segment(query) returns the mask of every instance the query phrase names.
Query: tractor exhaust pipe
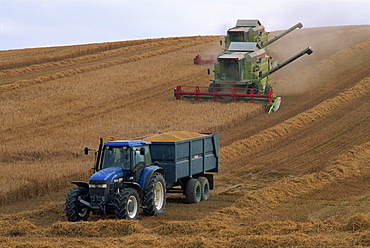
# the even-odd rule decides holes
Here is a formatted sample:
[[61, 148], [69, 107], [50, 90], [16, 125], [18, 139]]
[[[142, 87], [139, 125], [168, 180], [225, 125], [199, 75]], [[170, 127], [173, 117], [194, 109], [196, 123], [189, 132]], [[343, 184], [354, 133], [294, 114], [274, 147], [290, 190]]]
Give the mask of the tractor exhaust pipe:
[[304, 25], [300, 22], [296, 24], [287, 30], [280, 34], [276, 36], [272, 39], [265, 43], [262, 47], [263, 48], [269, 45], [286, 35], [291, 32], [297, 28], [301, 29], [303, 26]]
[[298, 53], [290, 58], [279, 64], [270, 70], [264, 73], [260, 76], [261, 79], [266, 77], [278, 70], [287, 65], [295, 60], [299, 58], [305, 54], [311, 55], [313, 52], [311, 48], [311, 47], [307, 47], [307, 48]]

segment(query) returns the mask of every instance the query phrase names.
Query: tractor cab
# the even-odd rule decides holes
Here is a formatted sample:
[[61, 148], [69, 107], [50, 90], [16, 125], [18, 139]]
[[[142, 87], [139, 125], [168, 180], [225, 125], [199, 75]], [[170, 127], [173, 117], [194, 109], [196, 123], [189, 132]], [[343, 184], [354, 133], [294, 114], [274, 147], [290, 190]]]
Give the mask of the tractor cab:
[[97, 153], [97, 158], [95, 168], [95, 173], [90, 177], [90, 181], [108, 181], [112, 183], [120, 178], [120, 180], [138, 182], [141, 173], [144, 168], [152, 165], [149, 146], [152, 142], [148, 142], [139, 140], [113, 140], [103, 144]]
[[119, 147], [111, 146], [106, 146], [104, 150], [100, 169], [103, 169], [111, 167], [120, 167], [124, 170], [131, 170], [131, 153], [132, 151], [130, 147], [126, 146]]
[[104, 144], [102, 151], [100, 164], [97, 169], [100, 170], [111, 167], [119, 167], [124, 170], [131, 171], [136, 171], [140, 168], [143, 168], [152, 164], [149, 147], [150, 142], [135, 140], [124, 141], [111, 141]]

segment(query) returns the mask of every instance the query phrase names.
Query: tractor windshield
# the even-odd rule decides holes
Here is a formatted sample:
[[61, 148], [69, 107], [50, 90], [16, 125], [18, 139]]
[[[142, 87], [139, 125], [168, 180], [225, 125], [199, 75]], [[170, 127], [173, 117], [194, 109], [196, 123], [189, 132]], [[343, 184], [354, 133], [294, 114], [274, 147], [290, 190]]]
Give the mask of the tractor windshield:
[[131, 168], [131, 162], [130, 164], [131, 159], [130, 154], [131, 156], [131, 151], [130, 147], [125, 146], [123, 147], [118, 147], [106, 146], [103, 151], [101, 167], [101, 169], [104, 169], [110, 167], [122, 167], [124, 171], [125, 170], [130, 170]]
[[220, 63], [220, 76], [221, 80], [239, 81], [240, 79], [240, 73], [238, 61], [234, 60], [221, 60]]

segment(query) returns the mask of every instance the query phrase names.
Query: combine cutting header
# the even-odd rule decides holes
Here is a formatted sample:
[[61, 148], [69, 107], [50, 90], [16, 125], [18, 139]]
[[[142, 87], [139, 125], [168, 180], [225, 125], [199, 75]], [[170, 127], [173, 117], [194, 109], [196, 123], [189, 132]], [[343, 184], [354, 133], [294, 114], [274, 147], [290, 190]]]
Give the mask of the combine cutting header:
[[270, 82], [269, 75], [278, 70], [302, 56], [306, 54], [310, 55], [313, 52], [310, 46], [281, 63], [277, 64], [266, 52], [263, 48], [276, 41], [297, 28], [301, 28], [302, 24], [298, 23], [279, 35], [268, 41], [267, 38], [267, 33], [264, 28], [258, 20], [238, 20], [237, 26], [228, 30], [226, 40], [226, 48], [228, 49], [217, 57], [217, 61], [214, 65], [214, 78], [208, 87], [190, 86], [177, 86], [174, 93], [177, 100], [183, 99], [199, 101], [203, 100], [222, 101], [244, 101], [248, 102], [263, 101], [267, 102], [269, 109], [269, 113], [273, 111], [277, 111], [280, 105], [281, 98], [274, 95]]

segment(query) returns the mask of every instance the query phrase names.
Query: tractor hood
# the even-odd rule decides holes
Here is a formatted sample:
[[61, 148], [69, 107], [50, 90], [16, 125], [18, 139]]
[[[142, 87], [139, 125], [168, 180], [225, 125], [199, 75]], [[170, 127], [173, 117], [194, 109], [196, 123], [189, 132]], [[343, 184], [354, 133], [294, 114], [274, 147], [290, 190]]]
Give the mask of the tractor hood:
[[90, 177], [90, 182], [93, 181], [110, 181], [110, 183], [113, 183], [113, 180], [124, 175], [123, 169], [120, 167], [110, 167], [105, 169], [104, 169], [97, 172]]

